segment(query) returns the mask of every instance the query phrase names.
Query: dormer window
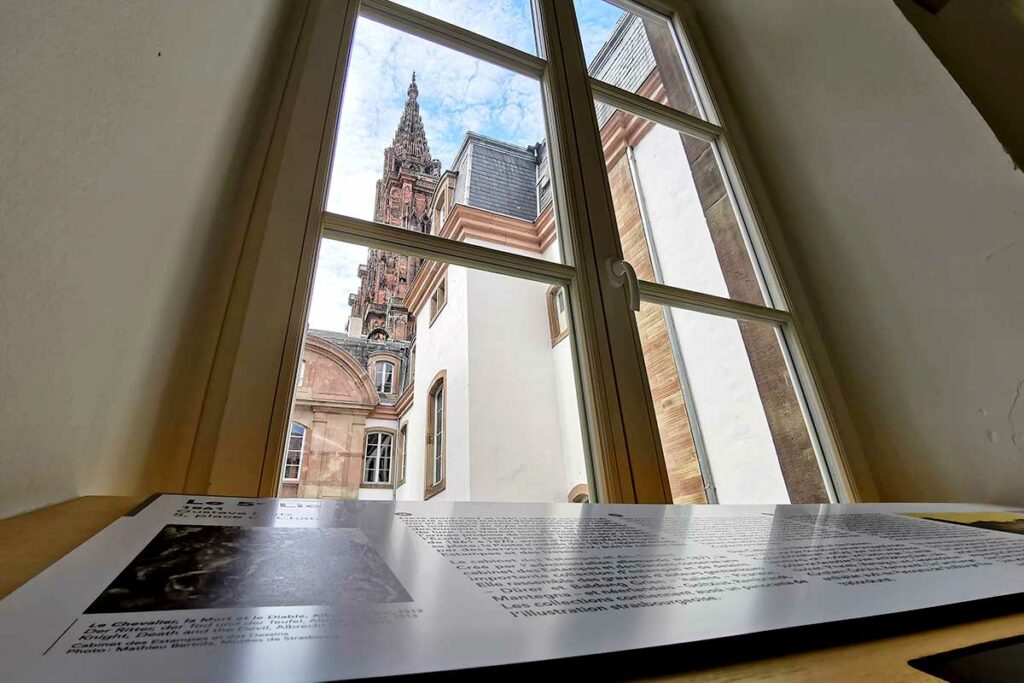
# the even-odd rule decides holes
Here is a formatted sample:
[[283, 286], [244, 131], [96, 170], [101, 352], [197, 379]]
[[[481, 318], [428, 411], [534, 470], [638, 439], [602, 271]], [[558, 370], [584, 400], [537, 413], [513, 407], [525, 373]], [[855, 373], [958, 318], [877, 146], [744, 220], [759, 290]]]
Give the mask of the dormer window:
[[377, 391], [383, 394], [390, 394], [393, 392], [394, 370], [394, 363], [387, 361], [380, 361], [376, 364], [375, 377], [375, 383]]

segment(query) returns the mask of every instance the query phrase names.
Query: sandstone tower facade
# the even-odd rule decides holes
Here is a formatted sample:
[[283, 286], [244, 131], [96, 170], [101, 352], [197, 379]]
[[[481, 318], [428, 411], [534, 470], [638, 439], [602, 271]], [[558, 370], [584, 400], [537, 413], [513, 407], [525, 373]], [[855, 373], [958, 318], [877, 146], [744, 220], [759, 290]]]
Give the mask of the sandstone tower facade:
[[[440, 179], [441, 162], [431, 156], [419, 108], [417, 86], [414, 73], [407, 91], [407, 98], [392, 144], [385, 150], [382, 177], [377, 181], [374, 214], [374, 220], [400, 228], [427, 233], [431, 232], [430, 201]], [[349, 297], [351, 311], [349, 335], [410, 342], [415, 337], [415, 320], [405, 304], [405, 298], [419, 268], [421, 259], [383, 250], [370, 248], [367, 263], [359, 267], [360, 285], [358, 291]]]

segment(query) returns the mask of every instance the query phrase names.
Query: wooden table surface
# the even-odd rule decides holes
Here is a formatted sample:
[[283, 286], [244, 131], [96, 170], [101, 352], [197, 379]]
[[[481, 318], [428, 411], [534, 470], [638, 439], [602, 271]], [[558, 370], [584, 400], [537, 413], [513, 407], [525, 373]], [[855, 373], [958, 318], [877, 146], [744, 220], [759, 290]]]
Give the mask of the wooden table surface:
[[[695, 683], [727, 683], [781, 681], [807, 682], [814, 681], [896, 681], [933, 681], [938, 680], [907, 666], [908, 660], [992, 640], [1024, 634], [1024, 614], [1019, 613], [874, 640], [870, 640], [705, 669], [676, 673], [647, 680]], [[0, 598], [5, 596], [138, 504], [142, 498], [102, 496], [87, 496], [5, 520], [0, 520]]]

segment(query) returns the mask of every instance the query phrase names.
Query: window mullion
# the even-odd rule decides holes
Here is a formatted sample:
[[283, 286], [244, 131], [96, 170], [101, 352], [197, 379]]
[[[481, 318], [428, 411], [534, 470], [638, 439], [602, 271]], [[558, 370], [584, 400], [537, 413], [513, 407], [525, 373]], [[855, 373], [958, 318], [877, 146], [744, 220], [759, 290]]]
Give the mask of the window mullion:
[[567, 265], [473, 244], [412, 231], [403, 230], [392, 226], [347, 216], [325, 212], [323, 216], [322, 225], [324, 237], [433, 260], [511, 276], [549, 283], [566, 283], [574, 277], [575, 269]]
[[642, 117], [709, 142], [716, 142], [725, 133], [721, 127], [668, 106], [591, 77], [590, 84], [595, 100], [613, 107]]
[[604, 163], [585, 60], [582, 51], [572, 3], [559, 0], [537, 0], [549, 59], [549, 77], [544, 80], [550, 118], [554, 124], [552, 147], [557, 184], [554, 189], [562, 195], [569, 255], [577, 269], [578, 280], [570, 290], [570, 300], [579, 303], [571, 307], [578, 335], [573, 335], [587, 384], [584, 396], [593, 419], [595, 480], [602, 502], [671, 502], [666, 469], [635, 323], [622, 289], [615, 288], [604, 275], [608, 262], [622, 258], [613, 217], [611, 193], [604, 171]]
[[387, 0], [361, 0], [359, 14], [367, 18], [482, 60], [533, 78], [540, 78], [545, 69], [545, 60], [455, 25]]
[[653, 303], [741, 320], [747, 320], [778, 325], [792, 322], [791, 314], [786, 311], [757, 305], [742, 301], [675, 287], [663, 284], [640, 280], [639, 285], [641, 299]]

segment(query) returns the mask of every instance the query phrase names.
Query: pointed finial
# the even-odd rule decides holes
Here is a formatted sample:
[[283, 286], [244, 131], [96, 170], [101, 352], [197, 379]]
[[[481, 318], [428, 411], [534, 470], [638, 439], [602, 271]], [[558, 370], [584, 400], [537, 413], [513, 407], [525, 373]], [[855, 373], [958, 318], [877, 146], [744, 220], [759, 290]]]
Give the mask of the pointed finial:
[[407, 93], [410, 99], [416, 99], [418, 96], [418, 87], [416, 83], [416, 75], [414, 70], [412, 77]]

